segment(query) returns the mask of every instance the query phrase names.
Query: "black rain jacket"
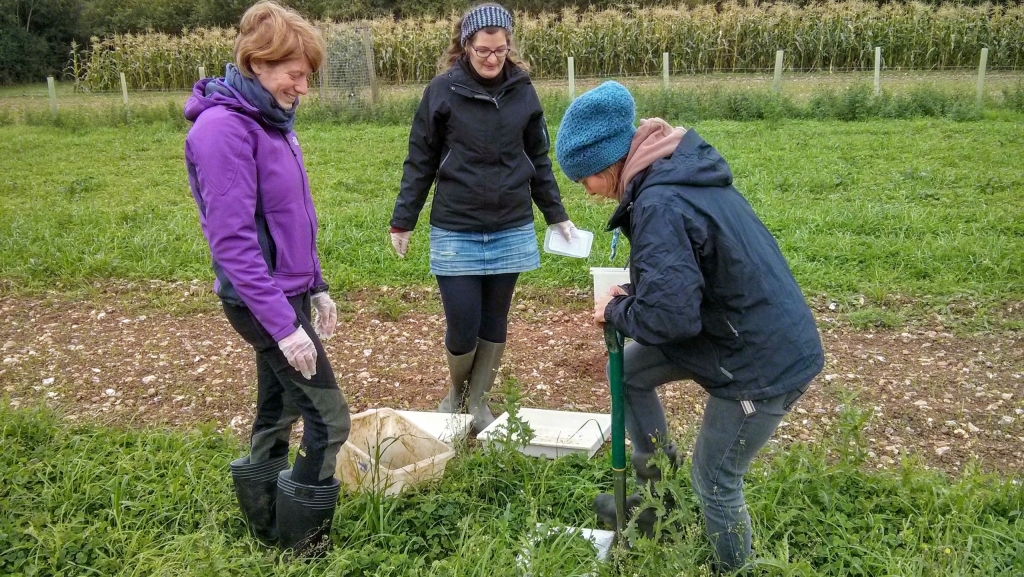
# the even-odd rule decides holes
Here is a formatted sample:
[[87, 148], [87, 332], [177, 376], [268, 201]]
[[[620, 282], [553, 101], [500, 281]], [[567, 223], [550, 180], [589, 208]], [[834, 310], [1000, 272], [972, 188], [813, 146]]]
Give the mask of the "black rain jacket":
[[550, 144], [541, 104], [528, 75], [521, 69], [510, 64], [508, 79], [491, 95], [473, 79], [459, 62], [429, 82], [413, 120], [403, 177], [390, 224], [397, 229], [413, 230], [433, 183], [435, 187], [429, 224], [449, 230], [463, 232], [494, 232], [533, 223], [532, 203], [536, 203], [548, 225], [567, 220], [548, 154]]
[[820, 338], [811, 312], [776, 241], [732, 183], [732, 172], [723, 157], [691, 128], [671, 156], [659, 160], [628, 183], [622, 200], [608, 223], [609, 230], [619, 227], [631, 242], [629, 296], [614, 297], [605, 311], [607, 321], [640, 344], [659, 347], [668, 357], [692, 373], [695, 381], [716, 397], [737, 400], [761, 400], [801, 388], [822, 370], [824, 361]]

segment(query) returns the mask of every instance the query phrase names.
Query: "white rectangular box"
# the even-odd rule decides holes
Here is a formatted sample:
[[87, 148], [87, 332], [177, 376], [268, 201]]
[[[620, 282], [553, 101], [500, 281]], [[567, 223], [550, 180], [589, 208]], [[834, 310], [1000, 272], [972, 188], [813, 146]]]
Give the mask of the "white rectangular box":
[[558, 255], [579, 258], [585, 258], [590, 255], [594, 234], [589, 231], [578, 229], [573, 229], [571, 234], [572, 241], [566, 241], [562, 235], [549, 227], [546, 231], [543, 247], [546, 252]]
[[[575, 453], [584, 453], [591, 458], [610, 437], [611, 418], [609, 414], [576, 412], [523, 408], [519, 410], [520, 417], [529, 424], [535, 435], [520, 451], [527, 455], [552, 459]], [[478, 434], [477, 438], [484, 442], [499, 442], [505, 433], [504, 429], [507, 425], [508, 413], [504, 413]]]
[[434, 412], [408, 411], [397, 410], [398, 414], [408, 419], [443, 442], [451, 446], [467, 437], [473, 422], [473, 416], [466, 414], [457, 414]]

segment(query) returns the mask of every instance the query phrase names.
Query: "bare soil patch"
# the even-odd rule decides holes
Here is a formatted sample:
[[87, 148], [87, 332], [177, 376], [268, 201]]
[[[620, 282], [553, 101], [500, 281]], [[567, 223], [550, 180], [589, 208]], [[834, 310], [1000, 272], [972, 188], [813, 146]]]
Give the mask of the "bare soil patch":
[[[122, 426], [159, 426], [188, 427], [209, 422], [247, 436], [255, 402], [255, 374], [250, 347], [229, 327], [205, 283], [107, 283], [80, 299], [60, 293], [34, 297], [0, 292], [0, 389], [10, 407], [45, 403], [58, 408], [69, 421], [97, 421]], [[1024, 468], [1024, 349], [1019, 332], [1003, 332], [956, 336], [938, 326], [872, 331], [853, 329], [822, 305], [815, 310], [826, 351], [826, 368], [776, 435], [778, 443], [813, 442], [835, 433], [842, 403], [850, 402], [873, 413], [863, 433], [869, 444], [869, 466], [890, 468], [909, 455], [953, 474], [974, 460], [984, 469], [1017, 477]], [[354, 412], [377, 407], [431, 411], [447, 389], [443, 349], [444, 315], [419, 312], [396, 314], [380, 306], [380, 293], [393, 292], [390, 303], [437, 298], [436, 291], [403, 292], [382, 287], [380, 291], [334, 296], [342, 310], [336, 336], [325, 344], [336, 374]], [[600, 412], [610, 410], [605, 371], [606, 353], [600, 328], [592, 323], [588, 295], [566, 291], [548, 303], [516, 295], [504, 368], [517, 379], [531, 407]], [[661, 395], [675, 430], [692, 435], [699, 420], [706, 394], [691, 381], [666, 385]]]

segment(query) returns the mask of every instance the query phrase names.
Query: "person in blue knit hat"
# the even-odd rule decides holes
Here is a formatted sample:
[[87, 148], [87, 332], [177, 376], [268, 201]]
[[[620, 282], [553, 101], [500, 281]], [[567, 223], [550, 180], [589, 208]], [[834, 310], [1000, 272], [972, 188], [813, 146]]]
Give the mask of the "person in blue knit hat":
[[429, 251], [430, 273], [436, 277], [447, 324], [444, 347], [450, 378], [448, 391], [438, 406], [439, 412], [472, 414], [474, 428], [479, 432], [495, 419], [485, 400], [494, 382], [506, 347], [509, 309], [519, 274], [540, 268], [533, 207], [537, 206], [547, 225], [569, 241], [574, 228], [562, 203], [549, 156], [550, 145], [543, 110], [528, 73], [528, 66], [515, 52], [512, 15], [501, 5], [489, 3], [472, 7], [455, 24], [450, 43], [439, 63], [440, 72], [427, 86], [413, 120], [400, 189], [390, 223], [391, 243], [399, 257], [406, 257], [411, 236], [432, 187]]
[[[661, 469], [651, 458], [663, 450], [671, 467], [679, 464], [679, 452], [671, 440], [657, 388], [671, 381], [692, 380], [709, 393], [690, 466], [692, 485], [700, 503], [715, 556], [713, 570], [717, 573], [736, 571], [751, 566], [751, 522], [741, 487], [751, 462], [824, 365], [823, 351], [814, 318], [776, 241], [735, 186], [728, 162], [693, 129], [676, 128], [656, 117], [635, 123], [635, 105], [629, 90], [616, 82], [607, 82], [577, 98], [566, 111], [557, 135], [556, 157], [564, 173], [591, 194], [618, 202], [606, 228], [619, 231], [630, 240], [630, 284], [614, 286], [595, 299], [594, 318], [597, 323], [609, 323], [631, 340], [624, 348], [625, 425], [633, 446], [631, 460], [639, 483], [655, 483], [663, 478]], [[640, 510], [641, 496], [635, 493], [627, 499], [628, 515], [647, 536], [655, 536], [655, 509]], [[614, 528], [616, 517], [613, 495], [599, 494], [593, 504], [600, 519]]]

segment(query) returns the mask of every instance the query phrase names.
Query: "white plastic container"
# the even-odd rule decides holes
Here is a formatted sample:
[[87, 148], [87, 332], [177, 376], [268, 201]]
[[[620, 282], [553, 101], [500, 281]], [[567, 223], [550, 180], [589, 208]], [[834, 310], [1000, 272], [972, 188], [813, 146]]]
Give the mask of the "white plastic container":
[[[533, 429], [534, 437], [519, 451], [527, 455], [552, 459], [575, 453], [584, 453], [591, 458], [606, 440], [610, 438], [611, 416], [607, 414], [521, 408], [518, 415]], [[483, 442], [499, 442], [505, 436], [508, 418], [508, 413], [504, 413], [478, 434], [477, 438]]]
[[572, 238], [572, 242], [567, 242], [561, 234], [548, 227], [545, 234], [545, 238], [543, 247], [546, 252], [553, 254], [578, 258], [585, 258], [590, 255], [594, 236], [592, 232], [580, 229], [573, 229], [571, 233]]
[[390, 408], [368, 410], [351, 417], [351, 427], [348, 439], [339, 452], [336, 473], [341, 482], [353, 491], [368, 490], [381, 490], [387, 495], [395, 495], [406, 487], [442, 477], [447, 462], [456, 454], [453, 449]]
[[[571, 537], [576, 537], [588, 540], [594, 548], [597, 562], [607, 562], [610, 552], [615, 540], [615, 532], [606, 530], [571, 527], [548, 527], [543, 535], [539, 532], [545, 530], [542, 524], [538, 523], [536, 533], [531, 536], [531, 540], [535, 545], [545, 537], [565, 535]], [[517, 560], [524, 573], [524, 577], [532, 577], [533, 573], [529, 556], [525, 554], [518, 554]], [[592, 573], [586, 573], [583, 577], [590, 577], [596, 574], [596, 571]]]
[[406, 411], [398, 410], [398, 414], [406, 418], [441, 441], [451, 446], [467, 437], [473, 422], [473, 417], [467, 414], [412, 411]]
[[629, 269], [616, 267], [591, 267], [590, 270], [593, 277], [595, 301], [598, 295], [605, 295], [611, 286], [627, 284], [630, 282]]

